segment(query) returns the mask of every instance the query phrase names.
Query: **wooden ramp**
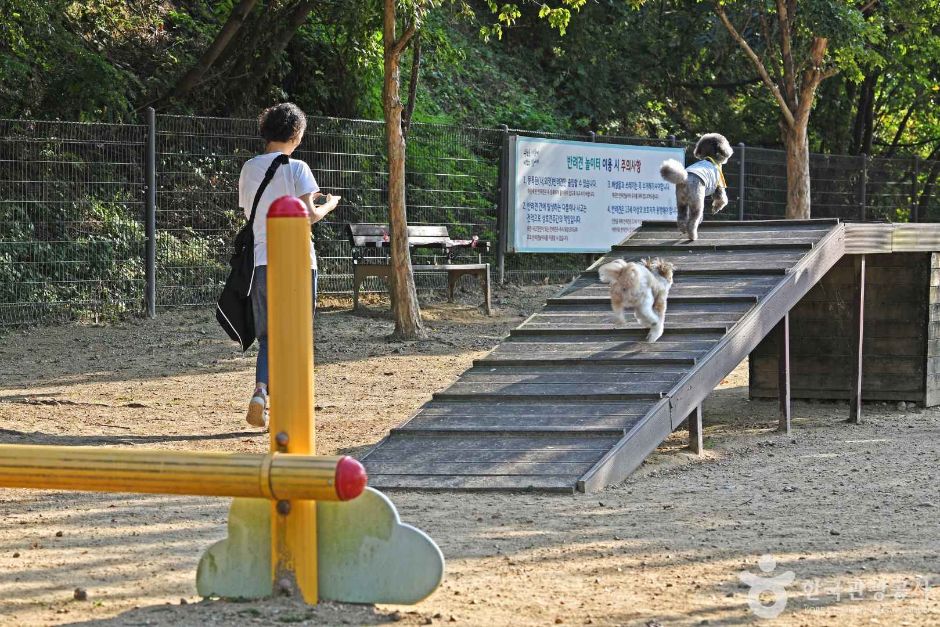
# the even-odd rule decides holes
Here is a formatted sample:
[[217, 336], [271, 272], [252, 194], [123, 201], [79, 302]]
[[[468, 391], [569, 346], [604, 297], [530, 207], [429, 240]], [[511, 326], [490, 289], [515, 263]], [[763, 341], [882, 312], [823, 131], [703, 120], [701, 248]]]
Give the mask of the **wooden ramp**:
[[[678, 239], [674, 223], [648, 222], [554, 297], [489, 354], [397, 428], [364, 458], [372, 487], [383, 488], [495, 490], [593, 491], [626, 478], [698, 405], [744, 359], [798, 301], [845, 253], [845, 226], [836, 220], [705, 222], [700, 229], [700, 239], [693, 243]], [[599, 282], [596, 267], [616, 258], [635, 260], [651, 256], [664, 257], [678, 266], [669, 299], [664, 336], [654, 344], [643, 342], [646, 332], [634, 321], [620, 329], [611, 319], [607, 286]]]

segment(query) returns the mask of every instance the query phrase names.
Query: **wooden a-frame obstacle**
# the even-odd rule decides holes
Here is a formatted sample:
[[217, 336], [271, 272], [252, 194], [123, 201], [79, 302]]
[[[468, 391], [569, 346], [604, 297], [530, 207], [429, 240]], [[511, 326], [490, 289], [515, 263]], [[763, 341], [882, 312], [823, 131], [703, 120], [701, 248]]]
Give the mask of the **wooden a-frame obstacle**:
[[89, 491], [156, 493], [236, 497], [230, 510], [229, 537], [208, 548], [197, 568], [197, 591], [204, 596], [259, 598], [276, 593], [299, 594], [310, 604], [322, 599], [360, 603], [415, 603], [435, 591], [443, 576], [444, 558], [435, 543], [421, 531], [401, 523], [391, 501], [370, 487], [362, 464], [349, 457], [315, 456], [312, 299], [309, 264], [309, 222], [306, 208], [297, 198], [283, 197], [273, 202], [268, 215], [269, 267], [268, 280], [271, 399], [270, 454], [209, 453], [54, 446], [0, 445], [0, 487]]

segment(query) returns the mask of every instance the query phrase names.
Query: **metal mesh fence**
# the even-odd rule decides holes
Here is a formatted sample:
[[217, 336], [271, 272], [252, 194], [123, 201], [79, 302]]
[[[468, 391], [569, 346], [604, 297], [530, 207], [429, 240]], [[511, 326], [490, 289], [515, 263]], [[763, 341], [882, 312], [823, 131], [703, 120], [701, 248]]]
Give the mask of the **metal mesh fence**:
[[[237, 207], [237, 180], [242, 163], [263, 149], [253, 120], [158, 116], [157, 303], [162, 307], [201, 305], [213, 302], [227, 273], [228, 244], [244, 219]], [[310, 118], [304, 140], [293, 156], [309, 163], [322, 189], [344, 197], [338, 208], [314, 227], [319, 273], [319, 288], [322, 293], [350, 292], [352, 280], [351, 252], [344, 227], [350, 223], [386, 223], [387, 173], [383, 122], [327, 118]], [[447, 224], [452, 238], [478, 236], [484, 240], [494, 240], [501, 131], [414, 123], [407, 142], [408, 215], [410, 224]], [[444, 279], [436, 273], [418, 273], [418, 287], [441, 287]], [[385, 289], [377, 278], [365, 284], [365, 289]], [[415, 255], [416, 265], [429, 260]]]
[[[109, 317], [144, 311], [145, 274], [144, 187], [147, 126], [12, 120], [0, 120], [0, 326], [64, 319]], [[237, 180], [243, 162], [263, 149], [254, 120], [158, 115], [156, 125], [157, 208], [156, 213], [156, 300], [158, 307], [205, 306], [214, 302], [225, 279], [232, 238], [244, 219], [237, 206]], [[501, 146], [507, 132], [538, 137], [634, 145], [673, 145], [675, 140], [566, 134], [414, 123], [408, 136], [406, 180], [409, 224], [446, 224], [453, 238], [476, 236], [495, 245], [485, 260], [495, 265]], [[345, 229], [348, 223], [386, 223], [387, 177], [384, 124], [376, 121], [310, 117], [304, 142], [293, 156], [308, 162], [324, 190], [344, 196], [339, 208], [314, 228], [322, 292], [344, 293], [352, 289], [352, 256]], [[940, 162], [903, 158], [866, 160], [860, 156], [811, 155], [813, 217], [899, 221], [940, 219]], [[787, 189], [784, 151], [740, 146], [724, 169], [729, 186], [729, 206], [710, 219], [767, 219], [785, 217]], [[517, 254], [506, 257], [506, 278], [516, 282], [569, 279], [594, 258], [583, 254]], [[419, 288], [443, 288], [445, 277], [436, 273], [417, 273]], [[365, 284], [365, 290], [386, 290], [380, 279]], [[430, 263], [432, 254], [417, 253], [415, 264]]]
[[141, 126], [39, 121], [0, 120], [0, 325], [6, 326], [48, 320], [109, 317], [140, 310], [144, 290], [143, 162], [146, 128]]

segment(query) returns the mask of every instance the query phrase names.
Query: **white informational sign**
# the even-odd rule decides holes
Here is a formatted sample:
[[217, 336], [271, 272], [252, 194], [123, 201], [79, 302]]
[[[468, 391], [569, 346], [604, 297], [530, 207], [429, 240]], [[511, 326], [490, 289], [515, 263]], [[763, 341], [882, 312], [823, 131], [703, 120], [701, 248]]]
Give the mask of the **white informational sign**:
[[510, 140], [510, 196], [510, 252], [607, 252], [611, 246], [622, 241], [645, 220], [676, 220], [677, 210], [674, 185], [663, 180], [659, 173], [660, 163], [669, 158], [684, 162], [684, 150], [679, 148], [618, 145], [512, 136]]

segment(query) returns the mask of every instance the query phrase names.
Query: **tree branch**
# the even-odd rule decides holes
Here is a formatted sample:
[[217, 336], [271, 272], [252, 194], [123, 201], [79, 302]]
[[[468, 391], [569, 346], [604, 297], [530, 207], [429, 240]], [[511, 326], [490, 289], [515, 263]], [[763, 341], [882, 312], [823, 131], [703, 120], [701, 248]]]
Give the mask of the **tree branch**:
[[[758, 19], [760, 23], [764, 41], [767, 42], [767, 49], [769, 50], [772, 39], [769, 25], [768, 23], [766, 14], [762, 12], [758, 12]], [[776, 64], [773, 64], [768, 67], [768, 73], [776, 85], [782, 80]], [[762, 59], [762, 64], [763, 62], [767, 68], [767, 62]], [[767, 56], [767, 50], [765, 50], [765, 56]]]
[[809, 52], [810, 67], [804, 72], [798, 107], [795, 118], [799, 120], [805, 119], [811, 110], [816, 90], [819, 84], [826, 78], [832, 75], [834, 68], [823, 70], [822, 66], [828, 46], [828, 39], [823, 37], [814, 37]]
[[888, 150], [885, 155], [887, 157], [892, 157], [898, 148], [898, 145], [910, 119], [915, 110], [916, 105], [916, 101], [908, 107], [908, 108], [899, 125]]
[[398, 56], [404, 51], [412, 37], [414, 36], [417, 30], [416, 24], [416, 20], [412, 20], [408, 25], [403, 33], [395, 42], [392, 47], [391, 54]]
[[786, 1], [784, 0], [777, 0], [778, 20], [780, 24], [780, 41], [783, 64], [784, 85], [788, 102], [789, 102], [792, 109], [797, 106], [796, 97], [796, 72], [792, 54], [791, 37], [791, 30], [790, 18]]
[[232, 10], [228, 18], [213, 41], [200, 58], [190, 69], [175, 85], [163, 99], [182, 97], [194, 88], [228, 46], [234, 36], [241, 27], [258, 0], [241, 0]]
[[741, 87], [764, 82], [759, 76], [738, 81], [714, 82], [708, 82], [696, 83], [677, 81], [671, 83], [679, 87], [695, 89], [709, 88], [714, 89], [733, 90]]
[[316, 0], [301, 0], [291, 10], [284, 20], [278, 15], [278, 22], [284, 25], [282, 30], [277, 31], [277, 36], [275, 41], [268, 49], [260, 61], [260, 66], [254, 66], [251, 73], [253, 86], [261, 82], [273, 69], [279, 56], [286, 48], [297, 32], [304, 24], [316, 4]]
[[772, 93], [779, 104], [782, 116], [790, 128], [795, 128], [795, 118], [786, 101], [778, 88], [771, 79], [766, 69], [754, 51], [737, 31], [731, 23], [724, 10], [719, 4], [715, 4], [715, 11], [727, 30], [736, 41], [748, 57], [763, 80]]
[[408, 99], [406, 103], [403, 115], [403, 136], [407, 139], [409, 133], [416, 102], [421, 59], [421, 39], [419, 34], [414, 37], [413, 52], [409, 85]]

